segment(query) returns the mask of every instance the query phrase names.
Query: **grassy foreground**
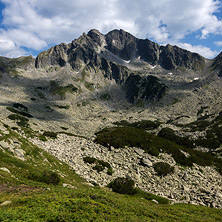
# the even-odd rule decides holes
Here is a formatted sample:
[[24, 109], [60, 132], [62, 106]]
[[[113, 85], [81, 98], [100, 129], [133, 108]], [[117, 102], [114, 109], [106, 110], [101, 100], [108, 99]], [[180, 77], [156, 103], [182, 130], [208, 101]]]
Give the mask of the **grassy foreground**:
[[133, 195], [133, 196], [117, 194], [100, 188], [80, 187], [76, 189], [63, 188], [58, 186], [59, 187], [53, 187], [49, 190], [36, 190], [23, 193], [19, 192], [14, 192], [1, 194], [0, 200], [9, 199], [13, 201], [12, 205], [6, 206], [0, 208], [0, 221], [28, 221], [32, 222], [37, 221], [106, 221], [188, 221], [203, 221], [210, 222], [221, 221], [222, 211], [220, 210], [210, 208], [185, 204], [167, 205], [159, 204], [146, 200], [138, 195]]
[[[221, 221], [222, 215], [222, 210], [187, 204], [180, 204], [170, 205], [166, 199], [138, 190], [137, 194], [131, 195], [126, 195], [115, 193], [106, 188], [94, 187], [90, 186], [73, 171], [70, 167], [34, 145], [14, 131], [8, 128], [9, 133], [4, 135], [1, 131], [0, 142], [15, 141], [19, 149], [23, 149], [25, 153], [25, 161], [18, 159], [13, 153], [6, 149], [0, 147], [0, 205], [6, 201], [11, 201], [10, 205], [0, 206], [0, 222], [17, 222], [21, 221], [34, 222], [44, 221], [51, 222], [62, 221], [60, 222], [85, 221], [130, 221], [134, 222], [139, 221], [171, 221], [203, 221], [210, 222]], [[44, 174], [44, 169], [58, 174], [60, 179], [58, 185], [53, 185], [43, 177], [51, 174]], [[160, 204], [154, 203], [153, 199], [158, 201]], [[1, 168], [8, 169], [5, 171]]]

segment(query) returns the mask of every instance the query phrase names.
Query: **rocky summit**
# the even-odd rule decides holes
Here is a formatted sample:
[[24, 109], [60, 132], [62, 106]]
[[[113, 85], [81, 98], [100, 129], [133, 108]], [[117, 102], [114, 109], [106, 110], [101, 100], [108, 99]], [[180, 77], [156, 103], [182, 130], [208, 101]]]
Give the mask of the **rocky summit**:
[[[30, 159], [31, 150], [27, 151], [26, 146], [36, 147], [47, 152], [68, 165], [91, 186], [97, 185], [105, 187], [116, 178], [125, 177], [134, 180], [136, 188], [167, 198], [173, 203], [187, 203], [201, 205], [216, 208], [222, 208], [222, 93], [222, 54], [211, 60], [178, 47], [170, 45], [162, 46], [147, 39], [139, 39], [124, 30], [114, 30], [105, 35], [94, 29], [67, 44], [62, 43], [42, 52], [35, 59], [31, 56], [10, 59], [0, 56], [0, 149], [2, 156], [8, 155], [26, 164]], [[0, 155], [0, 173], [0, 180], [5, 182], [4, 175], [8, 173], [19, 179], [19, 175], [13, 175], [13, 169], [22, 165], [16, 165], [11, 168], [7, 166], [7, 161], [3, 161]], [[27, 140], [27, 146], [22, 143]]]

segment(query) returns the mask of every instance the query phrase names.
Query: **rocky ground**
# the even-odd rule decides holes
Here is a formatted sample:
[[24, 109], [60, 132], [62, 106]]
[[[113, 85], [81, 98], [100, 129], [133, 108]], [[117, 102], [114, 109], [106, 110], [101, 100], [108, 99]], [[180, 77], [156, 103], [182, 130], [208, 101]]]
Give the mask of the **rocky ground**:
[[[49, 152], [61, 160], [72, 166], [76, 173], [77, 173], [90, 182], [95, 182], [101, 186], [105, 186], [116, 177], [123, 177], [127, 175], [136, 181], [136, 186], [146, 191], [169, 198], [175, 203], [177, 202], [181, 202], [204, 205], [213, 207], [222, 208], [222, 176], [211, 167], [203, 167], [196, 165], [191, 168], [187, 168], [176, 165], [175, 161], [170, 155], [162, 154], [158, 157], [154, 157], [146, 153], [142, 150], [134, 147], [130, 147], [122, 149], [117, 149], [111, 148], [111, 151], [100, 145], [94, 143], [93, 141], [78, 137], [72, 137], [65, 135], [60, 135], [57, 139], [45, 142], [35, 139], [32, 140], [33, 143]], [[83, 161], [83, 157], [88, 156], [108, 162], [114, 170], [113, 176], [107, 175], [106, 169], [99, 173], [93, 169], [93, 165]], [[174, 173], [162, 177], [158, 176], [153, 168], [153, 164], [161, 161], [166, 162], [175, 168]]]

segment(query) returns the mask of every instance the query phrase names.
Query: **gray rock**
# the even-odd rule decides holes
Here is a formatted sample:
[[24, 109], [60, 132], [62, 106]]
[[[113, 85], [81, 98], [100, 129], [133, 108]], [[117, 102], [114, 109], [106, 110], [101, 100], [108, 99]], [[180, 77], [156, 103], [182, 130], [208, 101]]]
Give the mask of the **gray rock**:
[[5, 149], [9, 148], [9, 144], [8, 143], [4, 141], [0, 141], [0, 146]]
[[25, 151], [22, 149], [15, 149], [14, 152], [17, 157], [24, 158], [25, 156]]
[[153, 199], [152, 202], [159, 204], [159, 202], [157, 200]]
[[0, 204], [0, 206], [4, 206], [9, 205], [13, 202], [11, 201], [4, 201], [4, 202]]
[[3, 172], [11, 173], [7, 168], [3, 167], [1, 167], [0, 170], [5, 171]]
[[152, 167], [153, 165], [153, 164], [149, 159], [145, 158], [141, 158], [140, 161], [140, 165], [148, 167]]

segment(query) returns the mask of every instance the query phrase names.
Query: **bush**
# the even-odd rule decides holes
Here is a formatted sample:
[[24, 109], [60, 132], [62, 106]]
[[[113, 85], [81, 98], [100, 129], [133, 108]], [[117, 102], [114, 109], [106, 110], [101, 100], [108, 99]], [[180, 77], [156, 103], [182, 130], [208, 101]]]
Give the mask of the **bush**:
[[116, 192], [122, 194], [134, 194], [136, 193], [136, 189], [134, 187], [134, 182], [131, 178], [127, 177], [126, 178], [120, 177], [116, 178], [115, 180], [108, 184], [108, 187], [112, 189], [113, 192]]
[[162, 124], [158, 121], [144, 120], [142, 120], [137, 122], [131, 123], [130, 123], [125, 120], [120, 120], [122, 121], [112, 123], [118, 126], [133, 127], [140, 129], [148, 130], [152, 130], [157, 128]]
[[107, 93], [106, 94], [102, 94], [100, 97], [100, 99], [106, 101], [111, 100], [111, 95]]
[[7, 117], [11, 120], [17, 120], [17, 122], [16, 122], [18, 126], [23, 127], [29, 127], [29, 123], [27, 122], [30, 120], [18, 114], [12, 114]]
[[102, 160], [99, 160], [93, 157], [92, 157], [87, 156], [83, 158], [83, 161], [86, 163], [93, 164], [93, 163], [97, 164], [93, 167], [93, 170], [97, 170], [95, 171], [99, 172], [103, 171], [106, 167], [107, 169], [107, 173], [108, 175], [112, 175], [113, 174], [113, 170], [110, 164], [109, 163]]
[[96, 172], [100, 172], [104, 170], [106, 168], [103, 166], [98, 164], [96, 165], [91, 169], [98, 171]]
[[43, 136], [47, 137], [56, 138], [57, 138], [57, 133], [56, 132], [44, 131]]
[[194, 147], [193, 142], [190, 138], [186, 136], [187, 137], [182, 137], [175, 134], [173, 129], [167, 128], [162, 128], [158, 134], [158, 136], [163, 138], [166, 139], [170, 140], [170, 141], [188, 148], [192, 148]]
[[96, 159], [92, 157], [86, 156], [87, 157], [83, 157], [83, 161], [86, 163], [87, 163], [91, 164], [96, 162]]
[[154, 169], [157, 173], [158, 175], [163, 176], [167, 175], [168, 174], [173, 172], [174, 171], [174, 167], [170, 166], [168, 163], [162, 162], [158, 162], [153, 165]]
[[38, 173], [33, 173], [33, 172], [29, 174], [28, 179], [30, 179], [34, 181], [42, 182], [48, 184], [58, 185], [60, 181], [60, 176], [55, 172], [45, 170], [45, 171]]
[[151, 136], [143, 130], [131, 127], [116, 127], [112, 128], [106, 128], [96, 134], [97, 138], [96, 136], [95, 142], [107, 147], [112, 146], [116, 148], [122, 148], [126, 146], [134, 147], [138, 147], [144, 150], [144, 151], [153, 155], [158, 155], [159, 153], [159, 149], [155, 147], [156, 148], [153, 148], [151, 143], [152, 139], [152, 136]]

